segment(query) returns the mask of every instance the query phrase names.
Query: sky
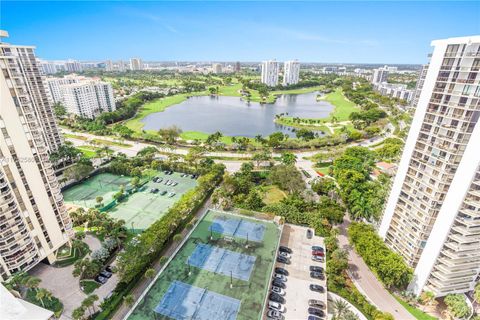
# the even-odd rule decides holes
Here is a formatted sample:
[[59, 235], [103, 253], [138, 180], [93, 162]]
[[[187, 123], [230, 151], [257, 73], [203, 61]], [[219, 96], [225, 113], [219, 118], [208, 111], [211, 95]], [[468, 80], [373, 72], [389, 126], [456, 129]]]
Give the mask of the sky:
[[464, 2], [405, 2], [381, 1], [371, 2], [272, 2], [173, 2], [107, 1], [53, 2], [0, 1], [0, 28], [9, 32], [10, 36], [7, 42], [26, 45], [36, 45], [38, 57], [50, 60], [71, 58], [81, 60], [127, 59], [131, 57], [139, 57], [146, 61], [256, 61], [271, 59], [284, 60], [298, 59], [303, 62], [346, 63], [367, 63], [414, 64], [427, 62], [427, 56], [431, 51], [430, 42], [435, 39], [480, 34], [480, 1]]

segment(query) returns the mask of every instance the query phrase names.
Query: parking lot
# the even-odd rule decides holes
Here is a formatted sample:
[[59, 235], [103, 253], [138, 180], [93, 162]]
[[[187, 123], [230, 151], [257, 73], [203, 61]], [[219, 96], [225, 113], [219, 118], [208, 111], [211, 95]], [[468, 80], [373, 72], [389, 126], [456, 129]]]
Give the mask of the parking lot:
[[[285, 292], [285, 311], [283, 315], [285, 319], [307, 319], [309, 315], [308, 309], [310, 299], [321, 300], [326, 307], [327, 300], [326, 283], [325, 277], [323, 280], [310, 278], [310, 266], [318, 266], [325, 269], [325, 262], [320, 262], [312, 261], [312, 246], [320, 246], [324, 248], [324, 243], [323, 238], [314, 236], [310, 239], [307, 238], [307, 228], [299, 226], [286, 224], [283, 229], [280, 245], [290, 248], [292, 252], [290, 260], [290, 264], [286, 264], [277, 262], [275, 266], [283, 268], [287, 270], [289, 274], [287, 277]], [[326, 291], [322, 293], [313, 291], [309, 288], [310, 284], [316, 284], [322, 286]], [[324, 310], [326, 320], [326, 308], [321, 310]]]

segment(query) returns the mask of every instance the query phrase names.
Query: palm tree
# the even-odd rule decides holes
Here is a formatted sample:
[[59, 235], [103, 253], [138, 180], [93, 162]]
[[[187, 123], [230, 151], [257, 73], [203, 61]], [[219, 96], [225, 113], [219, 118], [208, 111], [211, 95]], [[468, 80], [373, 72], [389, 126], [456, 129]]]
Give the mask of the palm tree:
[[178, 242], [182, 240], [183, 236], [183, 235], [179, 233], [173, 236], [173, 240], [174, 242]]
[[123, 298], [125, 303], [128, 307], [131, 307], [135, 301], [134, 298], [133, 294], [130, 294], [128, 295]]
[[421, 293], [420, 299], [423, 305], [422, 310], [423, 310], [428, 306], [433, 306], [439, 303], [435, 300], [435, 296], [433, 292], [429, 291], [425, 291]]
[[43, 308], [45, 308], [44, 299], [46, 299], [50, 301], [52, 300], [52, 293], [47, 290], [43, 288], [39, 288], [41, 289], [38, 289], [35, 296], [38, 301], [39, 299], [42, 304]]
[[85, 310], [86, 309], [82, 306], [79, 307], [73, 310], [72, 314], [72, 318], [75, 320], [80, 320], [84, 318]]
[[334, 314], [335, 318], [341, 319], [345, 313], [349, 310], [349, 306], [347, 302], [346, 302], [342, 300], [338, 299], [334, 301], [333, 306]]
[[150, 268], [146, 270], [144, 274], [144, 277], [148, 279], [152, 279], [155, 275], [156, 274], [156, 270], [152, 268]]
[[24, 280], [23, 285], [27, 288], [36, 290], [38, 287], [41, 281], [41, 279], [37, 277], [27, 275], [26, 279], [25, 277]]
[[83, 307], [88, 309], [89, 311], [90, 316], [92, 313], [90, 309], [91, 308], [92, 308], [94, 313], [95, 311], [95, 300], [96, 302], [99, 298], [96, 294], [92, 294], [88, 296], [87, 296], [82, 303], [82, 305]]

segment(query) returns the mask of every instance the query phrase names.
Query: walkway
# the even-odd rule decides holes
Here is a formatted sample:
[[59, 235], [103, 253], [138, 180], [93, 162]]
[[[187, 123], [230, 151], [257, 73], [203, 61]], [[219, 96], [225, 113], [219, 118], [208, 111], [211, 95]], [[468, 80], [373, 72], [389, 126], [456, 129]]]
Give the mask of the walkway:
[[383, 312], [387, 312], [392, 314], [396, 320], [406, 320], [415, 319], [383, 286], [373, 273], [370, 270], [361, 257], [357, 254], [349, 243], [346, 231], [350, 223], [349, 218], [345, 218], [344, 222], [340, 227], [340, 233], [338, 237], [340, 247], [347, 250], [349, 255], [349, 274], [358, 290], [364, 294], [370, 302]]

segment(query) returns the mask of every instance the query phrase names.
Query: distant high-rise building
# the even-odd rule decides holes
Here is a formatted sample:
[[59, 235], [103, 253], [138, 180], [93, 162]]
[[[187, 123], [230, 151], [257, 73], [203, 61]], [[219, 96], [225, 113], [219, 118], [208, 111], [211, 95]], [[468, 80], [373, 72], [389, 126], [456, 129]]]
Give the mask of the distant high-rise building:
[[82, 72], [83, 70], [81, 63], [77, 61], [73, 60], [69, 60], [65, 62], [65, 65], [66, 71], [74, 73], [78, 72]]
[[54, 102], [61, 102], [65, 107], [67, 112], [72, 113], [87, 118], [94, 118], [102, 112], [110, 112], [116, 109], [114, 96], [112, 87], [110, 83], [104, 82], [97, 79], [75, 76], [77, 75], [70, 75], [62, 78], [50, 78], [47, 80], [52, 98]]
[[52, 62], [40, 60], [41, 59], [37, 59], [37, 63], [39, 63], [43, 71], [43, 73], [48, 75], [50, 74], [54, 74], [58, 72], [56, 64]]
[[235, 72], [239, 72], [241, 70], [241, 66], [240, 62], [237, 61], [235, 64], [234, 70]]
[[212, 71], [213, 73], [218, 74], [222, 73], [222, 65], [218, 63], [214, 63], [213, 65], [212, 63]]
[[284, 65], [283, 86], [287, 86], [293, 84], [297, 84], [299, 81], [300, 63], [296, 60], [292, 60], [294, 61], [285, 61]]
[[[14, 273], [29, 269], [46, 258], [50, 263], [55, 262], [57, 250], [69, 241], [73, 235], [71, 222], [66, 210], [58, 182], [49, 159], [49, 142], [58, 142], [51, 138], [58, 133], [51, 109], [47, 101], [43, 78], [35, 58], [34, 47], [11, 45], [1, 41], [0, 46], [0, 206], [0, 280], [4, 281]], [[0, 30], [0, 37], [8, 37], [8, 33]], [[53, 126], [55, 131], [50, 131]]]
[[114, 66], [111, 60], [107, 60], [105, 63], [105, 70], [108, 71], [112, 71], [114, 70]]
[[410, 104], [409, 108], [412, 109], [416, 108], [425, 80], [428, 69], [428, 64], [424, 65], [423, 65], [418, 77], [415, 90], [413, 96], [412, 100]]
[[387, 82], [388, 78], [388, 73], [389, 75], [390, 70], [388, 66], [384, 66], [384, 67], [376, 69], [374, 69], [373, 74], [372, 81], [371, 81], [373, 85], [385, 82]]
[[137, 58], [131, 58], [130, 61], [130, 69], [134, 71], [139, 70], [143, 70], [143, 63], [141, 59]]
[[389, 246], [401, 255], [414, 270], [414, 277], [408, 289], [418, 295], [424, 290], [431, 291], [437, 296], [444, 296], [450, 293], [459, 293], [472, 291], [480, 273], [480, 122], [480, 36], [472, 36], [433, 41], [434, 50], [424, 80], [413, 120], [382, 220], [379, 232]]
[[279, 68], [278, 64], [279, 63], [274, 60], [269, 60], [271, 61], [266, 61], [262, 62], [261, 69], [261, 82], [271, 87], [277, 86], [278, 82], [278, 78]]

